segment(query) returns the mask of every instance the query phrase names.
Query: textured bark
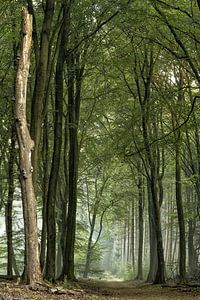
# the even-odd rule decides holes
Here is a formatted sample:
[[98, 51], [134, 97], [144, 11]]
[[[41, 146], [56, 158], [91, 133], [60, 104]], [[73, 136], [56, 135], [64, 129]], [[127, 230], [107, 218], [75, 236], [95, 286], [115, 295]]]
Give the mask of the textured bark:
[[33, 150], [34, 144], [30, 136], [27, 124], [26, 115], [26, 104], [27, 84], [30, 62], [31, 41], [32, 41], [31, 33], [32, 35], [32, 18], [24, 7], [22, 13], [22, 31], [23, 35], [22, 39], [20, 57], [16, 77], [16, 89], [15, 114], [17, 135], [19, 147], [19, 155], [20, 177], [23, 206], [23, 208], [25, 235], [25, 279], [28, 284], [33, 284], [41, 280], [41, 274], [39, 261], [37, 228], [36, 207], [36, 202], [32, 178], [31, 150]]

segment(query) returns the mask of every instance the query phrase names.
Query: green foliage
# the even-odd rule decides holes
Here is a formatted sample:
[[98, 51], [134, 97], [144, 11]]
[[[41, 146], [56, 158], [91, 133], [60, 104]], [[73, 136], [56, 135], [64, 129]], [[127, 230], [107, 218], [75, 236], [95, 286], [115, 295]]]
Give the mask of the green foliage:
[[[186, 238], [188, 234], [188, 223], [191, 219], [194, 223], [194, 239], [195, 249], [199, 250], [199, 223], [197, 219], [197, 208], [199, 204], [200, 163], [199, 128], [200, 123], [198, 102], [192, 106], [195, 96], [199, 96], [199, 80], [200, 59], [199, 39], [200, 33], [199, 12], [196, 1], [144, 1], [138, 0], [127, 3], [127, 1], [115, 1], [115, 5], [108, 0], [98, 1], [74, 1], [71, 11], [71, 21], [68, 34], [69, 38], [67, 52], [72, 51], [75, 58], [73, 73], [84, 65], [84, 73], [81, 91], [81, 105], [79, 122], [74, 127], [78, 132], [79, 157], [78, 162], [78, 196], [75, 253], [75, 266], [77, 274], [82, 276], [84, 269], [91, 226], [92, 215], [96, 214], [96, 221], [92, 238], [93, 245], [90, 270], [90, 275], [97, 276], [102, 272], [128, 280], [136, 276], [130, 257], [128, 263], [122, 262], [123, 234], [124, 223], [128, 224], [131, 232], [131, 217], [135, 217], [133, 229], [136, 243], [134, 250], [136, 261], [138, 241], [138, 193], [137, 184], [138, 172], [147, 179], [149, 175], [149, 163], [144, 141], [143, 131], [142, 114], [146, 117], [148, 140], [158, 172], [162, 179], [164, 194], [161, 216], [164, 242], [171, 241], [174, 254], [173, 258], [166, 254], [166, 260], [169, 267], [178, 261], [178, 252], [176, 248], [178, 219], [175, 201], [175, 146], [177, 142], [175, 134], [180, 128], [183, 208], [186, 221]], [[0, 188], [1, 208], [6, 203], [8, 188], [8, 171], [10, 139], [10, 126], [13, 122], [12, 110], [14, 97], [15, 60], [13, 50], [18, 46], [20, 26], [20, 13], [22, 1], [7, 1], [0, 1], [0, 25], [2, 29], [0, 39], [0, 137], [2, 142], [0, 146]], [[38, 210], [42, 210], [44, 191], [45, 164], [48, 164], [47, 176], [49, 180], [53, 148], [55, 109], [54, 105], [55, 91], [55, 68], [57, 60], [57, 46], [61, 23], [61, 1], [55, 1], [55, 11], [52, 24], [51, 41], [51, 53], [48, 60], [53, 63], [50, 67], [52, 75], [48, 83], [50, 88], [46, 96], [46, 110], [48, 118], [48, 158], [45, 162], [44, 137], [41, 141], [39, 151], [39, 174], [37, 182], [38, 194]], [[65, 61], [64, 70], [64, 93], [63, 97], [65, 125], [61, 134], [63, 138], [61, 164], [58, 176], [59, 182], [56, 197], [56, 222], [65, 225], [67, 211], [63, 214], [63, 207], [67, 207], [69, 154], [68, 136], [68, 73]], [[30, 121], [35, 80], [37, 73], [35, 45], [33, 45], [28, 91], [27, 116]], [[15, 224], [13, 241], [19, 268], [23, 270], [23, 234], [20, 226]], [[36, 19], [37, 41], [39, 43], [45, 11], [42, 6], [42, 1], [33, 1]], [[150, 65], [151, 52], [153, 61], [152, 81], [148, 103], [144, 109], [145, 87], [148, 83], [148, 72]], [[5, 272], [6, 239], [2, 232], [0, 253], [2, 272]], [[148, 217], [147, 208], [144, 217], [146, 235], [144, 239], [148, 244]], [[18, 172], [15, 172], [15, 193], [19, 189]], [[149, 257], [144, 257], [144, 273], [147, 273]], [[13, 219], [22, 222], [20, 213], [14, 211]], [[145, 178], [145, 204], [148, 198]], [[144, 168], [138, 169], [137, 164], [141, 160]], [[183, 85], [180, 89], [180, 69]], [[99, 239], [97, 238], [102, 225], [102, 229]], [[106, 22], [115, 13], [115, 17]]]

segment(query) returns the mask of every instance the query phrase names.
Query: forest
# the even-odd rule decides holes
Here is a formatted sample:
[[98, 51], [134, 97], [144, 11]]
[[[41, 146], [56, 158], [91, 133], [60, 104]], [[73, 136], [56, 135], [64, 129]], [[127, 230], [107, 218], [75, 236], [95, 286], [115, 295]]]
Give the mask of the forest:
[[157, 284], [199, 282], [200, 278], [200, 130], [200, 0], [46, 0], [0, 0], [0, 140], [0, 278], [11, 279], [21, 278], [25, 284], [33, 286], [44, 281], [50, 284], [93, 280], [106, 281], [125, 280]]

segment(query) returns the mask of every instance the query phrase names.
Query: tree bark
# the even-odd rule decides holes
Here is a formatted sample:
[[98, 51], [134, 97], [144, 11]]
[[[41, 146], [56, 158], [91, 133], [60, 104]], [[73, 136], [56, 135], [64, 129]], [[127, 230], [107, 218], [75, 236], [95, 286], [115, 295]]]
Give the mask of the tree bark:
[[64, 44], [65, 42], [64, 37], [62, 37], [57, 62], [56, 71], [56, 75], [55, 80], [56, 80], [55, 103], [55, 111], [54, 134], [54, 148], [53, 153], [52, 164], [49, 181], [49, 185], [47, 199], [47, 249], [46, 272], [46, 278], [51, 281], [55, 281], [56, 254], [56, 217], [55, 213], [56, 193], [58, 180], [58, 176], [61, 157], [62, 141], [63, 105], [63, 70], [65, 55], [65, 49]]
[[142, 114], [141, 119], [142, 117], [142, 131], [144, 144], [146, 151], [146, 156], [149, 168], [149, 180], [150, 184], [154, 216], [155, 231], [157, 243], [157, 251], [158, 265], [156, 275], [154, 282], [155, 284], [160, 283], [165, 283], [165, 266], [163, 244], [162, 238], [161, 221], [159, 199], [158, 180], [159, 176], [157, 167], [156, 162], [154, 158], [155, 154], [152, 150], [150, 146], [149, 139], [149, 104], [151, 93], [151, 84], [153, 72], [153, 55], [152, 50], [150, 50], [149, 57], [149, 63], [147, 57], [148, 53], [145, 54], [144, 63], [147, 73], [146, 77], [146, 81], [144, 84], [144, 94], [143, 98], [141, 93], [142, 89], [139, 82], [138, 76], [136, 73], [136, 82], [138, 90], [140, 105]]
[[155, 227], [154, 216], [154, 212], [152, 200], [151, 190], [150, 183], [150, 182], [147, 178], [147, 182], [148, 200], [148, 207], [149, 223], [149, 227], [150, 245], [150, 261], [149, 272], [147, 278], [147, 282], [154, 282], [156, 275], [158, 265], [157, 250], [156, 252], [157, 246], [156, 234]]
[[178, 215], [179, 231], [179, 271], [180, 281], [183, 282], [185, 281], [186, 271], [186, 250], [185, 231], [185, 227], [184, 216], [182, 200], [182, 191], [181, 176], [180, 155], [180, 131], [178, 134], [178, 138], [176, 141], [176, 147], [175, 145], [176, 151], [176, 180], [176, 202]]
[[[12, 217], [12, 213], [14, 194], [14, 171], [15, 151], [15, 126], [13, 123], [11, 126], [11, 142], [9, 154], [8, 178], [8, 199], [6, 205], [5, 213], [6, 217], [6, 224], [7, 244], [7, 275], [12, 277], [13, 273], [13, 244]], [[13, 114], [13, 110], [12, 108], [12, 112]]]
[[44, 272], [45, 263], [46, 255], [47, 232], [47, 218], [46, 214], [47, 208], [48, 185], [49, 185], [49, 147], [48, 128], [48, 120], [47, 116], [46, 116], [43, 129], [43, 168], [44, 172], [43, 179], [43, 192], [42, 196], [43, 200], [42, 213], [42, 229], [41, 238], [40, 257], [40, 263], [42, 272]]
[[[144, 199], [142, 183], [142, 178], [141, 173], [139, 173], [138, 188], [138, 207], [139, 225], [139, 235], [138, 254], [138, 271], [136, 279], [139, 280], [143, 280], [143, 267], [142, 263], [143, 253], [143, 226], [144, 228], [143, 219], [143, 203]], [[141, 169], [140, 167], [139, 169]]]
[[135, 218], [134, 214], [135, 210], [135, 203], [134, 199], [132, 199], [131, 204], [131, 250], [132, 264], [133, 274], [135, 270], [135, 236], [134, 232], [135, 224]]
[[26, 115], [26, 103], [27, 85], [30, 62], [30, 56], [32, 37], [32, 16], [28, 14], [27, 10], [23, 7], [22, 14], [22, 32], [23, 34], [21, 46], [20, 57], [16, 77], [16, 87], [15, 114], [17, 135], [19, 147], [19, 155], [20, 177], [23, 207], [25, 234], [25, 275], [26, 283], [31, 284], [41, 281], [41, 275], [39, 259], [38, 246], [37, 221], [36, 212], [36, 201], [33, 184], [32, 176], [31, 151], [33, 150], [34, 144], [30, 136], [27, 124]]
[[92, 240], [95, 226], [96, 220], [96, 214], [95, 211], [92, 217], [92, 220], [90, 228], [90, 232], [88, 241], [87, 252], [85, 268], [84, 272], [83, 277], [86, 278], [88, 277], [88, 274], [90, 270], [90, 266], [92, 253]]
[[73, 52], [69, 54], [67, 62], [68, 72], [68, 102], [69, 124], [69, 189], [69, 196], [68, 207], [67, 222], [66, 243], [66, 247], [64, 259], [63, 276], [66, 275], [69, 280], [75, 280], [74, 269], [74, 245], [75, 241], [76, 221], [77, 199], [77, 190], [78, 168], [79, 159], [78, 134], [79, 113], [80, 109], [81, 92], [81, 88], [83, 77], [84, 68], [79, 68], [79, 57]]

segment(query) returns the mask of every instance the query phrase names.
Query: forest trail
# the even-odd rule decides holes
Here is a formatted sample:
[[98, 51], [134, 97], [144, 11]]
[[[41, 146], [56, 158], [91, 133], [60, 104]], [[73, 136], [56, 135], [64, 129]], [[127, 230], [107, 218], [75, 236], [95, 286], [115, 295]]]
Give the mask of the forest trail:
[[73, 287], [71, 286], [67, 288], [60, 286], [40, 285], [33, 288], [20, 284], [12, 282], [0, 281], [0, 300], [50, 300], [130, 300], [128, 299], [137, 300], [168, 300], [172, 299], [177, 300], [183, 300], [200, 299], [200, 286], [165, 286], [148, 284], [143, 282], [129, 281], [125, 282], [119, 281], [105, 281], [101, 280], [97, 281], [91, 280], [81, 280]]
[[88, 294], [91, 295], [91, 299], [109, 300], [113, 299], [120, 300], [124, 299], [143, 300], [147, 299], [151, 300], [158, 299], [164, 300], [173, 299], [179, 300], [194, 299], [200, 299], [200, 287], [182, 286], [174, 286], [170, 287], [168, 286], [154, 285], [146, 283], [134, 281], [128, 281], [124, 282], [120, 281], [83, 281], [80, 283], [83, 289], [87, 290]]

